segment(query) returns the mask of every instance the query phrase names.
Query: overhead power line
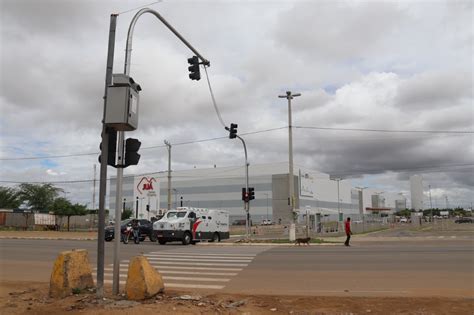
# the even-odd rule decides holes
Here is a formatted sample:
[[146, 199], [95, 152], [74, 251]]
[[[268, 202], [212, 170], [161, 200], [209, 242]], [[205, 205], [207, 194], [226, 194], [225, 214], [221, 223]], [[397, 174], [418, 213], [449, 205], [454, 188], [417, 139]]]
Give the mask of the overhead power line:
[[474, 134], [474, 131], [468, 131], [446, 130], [401, 130], [379, 129], [373, 129], [351, 128], [336, 128], [328, 127], [306, 126], [293, 126], [293, 128], [300, 129], [326, 130], [343, 131], [349, 131], [368, 132], [372, 132], [395, 133], [422, 133], [445, 134]]
[[[452, 164], [436, 165], [412, 167], [408, 168], [376, 169], [360, 169], [336, 171], [326, 171], [324, 172], [333, 175], [353, 175], [376, 174], [387, 172], [395, 172], [420, 171], [424, 171], [428, 173], [441, 172], [456, 171], [474, 167], [474, 163], [467, 163], [463, 164]], [[25, 183], [36, 184], [71, 184], [92, 182], [94, 179], [83, 179], [79, 180], [48, 181], [24, 181], [4, 180], [0, 180], [0, 183], [17, 184]], [[155, 171], [138, 174], [125, 175], [124, 178], [147, 176], [155, 174], [164, 174], [168, 171]], [[174, 177], [187, 178], [194, 178], [211, 177], [216, 174], [203, 176], [203, 174], [198, 175], [174, 175]], [[239, 166], [232, 169], [223, 171], [217, 174], [221, 174], [232, 171], [236, 169], [242, 168], [245, 166]], [[108, 178], [109, 181], [112, 178]]]
[[[441, 134], [474, 134], [474, 131], [465, 131], [453, 130], [449, 131], [445, 130], [396, 130], [374, 129], [346, 128], [316, 127], [318, 126], [293, 126], [293, 128], [300, 129], [326, 130], [335, 131], [348, 131], [369, 132], [392, 133], [418, 133]], [[33, 157], [0, 158], [0, 161], [14, 161], [29, 160], [50, 159], [74, 157], [94, 155], [100, 154], [100, 152], [93, 152], [89, 153], [77, 153], [62, 155], [39, 156]], [[176, 146], [192, 144], [212, 141], [225, 139], [229, 136], [221, 136], [223, 137], [218, 137], [203, 139], [186, 141], [172, 144]], [[282, 126], [284, 127], [279, 127], [256, 131], [241, 133], [241, 135], [250, 135], [274, 131], [288, 128], [288, 126]], [[157, 146], [142, 147], [141, 150], [146, 150], [165, 147], [165, 145], [155, 145]], [[220, 116], [217, 107], [215, 108], [219, 118]]]

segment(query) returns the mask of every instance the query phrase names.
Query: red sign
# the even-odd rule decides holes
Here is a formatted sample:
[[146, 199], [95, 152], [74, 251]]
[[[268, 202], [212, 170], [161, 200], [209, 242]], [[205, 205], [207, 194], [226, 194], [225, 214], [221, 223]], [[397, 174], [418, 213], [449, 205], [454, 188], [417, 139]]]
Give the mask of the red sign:
[[139, 182], [137, 185], [137, 189], [140, 194], [143, 194], [143, 191], [152, 191], [154, 190], [153, 186], [153, 182], [156, 182], [155, 178], [151, 177], [152, 178], [143, 177]]

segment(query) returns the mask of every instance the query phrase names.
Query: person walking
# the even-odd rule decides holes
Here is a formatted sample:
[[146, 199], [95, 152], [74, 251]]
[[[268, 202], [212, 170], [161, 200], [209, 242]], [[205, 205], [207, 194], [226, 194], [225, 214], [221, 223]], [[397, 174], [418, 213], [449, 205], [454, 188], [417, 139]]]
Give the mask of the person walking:
[[345, 223], [345, 228], [346, 236], [347, 236], [346, 240], [344, 244], [346, 246], [350, 246], [349, 243], [352, 234], [351, 230], [350, 221], [350, 217], [348, 217]]

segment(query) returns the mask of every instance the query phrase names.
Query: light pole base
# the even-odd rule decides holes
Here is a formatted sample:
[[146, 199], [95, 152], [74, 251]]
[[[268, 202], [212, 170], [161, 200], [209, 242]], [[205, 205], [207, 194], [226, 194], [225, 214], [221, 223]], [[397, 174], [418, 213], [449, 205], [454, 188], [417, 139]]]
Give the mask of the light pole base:
[[292, 242], [296, 240], [296, 237], [295, 224], [293, 223], [290, 224], [289, 235], [289, 241]]

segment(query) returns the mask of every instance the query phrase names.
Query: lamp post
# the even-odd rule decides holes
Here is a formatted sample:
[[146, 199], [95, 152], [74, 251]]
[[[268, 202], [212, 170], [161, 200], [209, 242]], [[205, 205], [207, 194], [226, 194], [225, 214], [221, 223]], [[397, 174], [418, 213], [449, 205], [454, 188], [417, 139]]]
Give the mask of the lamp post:
[[430, 207], [430, 219], [432, 224], [434, 223], [433, 220], [433, 209], [432, 202], [431, 189], [431, 185], [428, 185], [429, 189], [429, 193]]
[[170, 142], [166, 140], [164, 142], [167, 147], [168, 153], [168, 207], [167, 207], [169, 211], [171, 208], [171, 147], [172, 147]]
[[173, 189], [175, 200], [175, 210], [178, 206], [177, 201], [178, 190], [174, 188]]
[[286, 98], [288, 102], [288, 117], [289, 139], [289, 192], [288, 205], [290, 206], [291, 222], [289, 236], [290, 241], [295, 241], [295, 223], [294, 204], [295, 200], [294, 191], [294, 186], [293, 163], [293, 154], [292, 131], [292, 117], [291, 104], [291, 100], [295, 97], [301, 96], [301, 93], [294, 93], [293, 95], [291, 91], [287, 91], [285, 95], [279, 95], [278, 98]]

